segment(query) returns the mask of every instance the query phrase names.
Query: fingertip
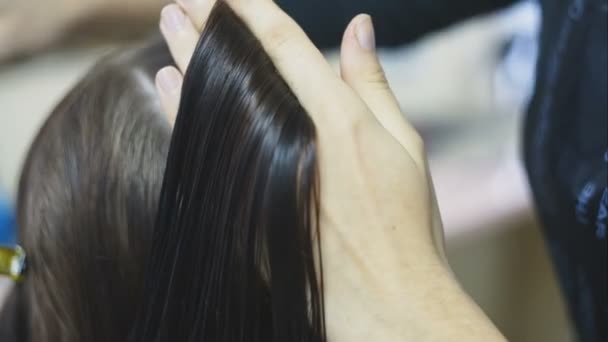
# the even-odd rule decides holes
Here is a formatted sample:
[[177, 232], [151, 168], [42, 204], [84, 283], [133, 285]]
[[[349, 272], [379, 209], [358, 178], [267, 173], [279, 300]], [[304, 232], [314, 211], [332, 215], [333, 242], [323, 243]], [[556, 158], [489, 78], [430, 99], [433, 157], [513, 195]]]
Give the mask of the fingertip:
[[177, 93], [181, 89], [181, 85], [183, 81], [183, 77], [179, 71], [175, 67], [171, 66], [168, 66], [163, 68], [157, 73], [156, 77], [156, 81], [159, 87], [163, 92], [168, 94]]
[[174, 31], [178, 31], [185, 26], [186, 20], [186, 16], [180, 7], [176, 4], [169, 4], [164, 7], [161, 11], [161, 19], [160, 24], [162, 28], [170, 32]]
[[191, 20], [177, 4], [170, 4], [161, 9], [160, 30], [178, 67], [185, 72], [189, 63], [200, 35]]
[[169, 66], [161, 69], [156, 76], [156, 86], [158, 90], [161, 104], [170, 122], [174, 122], [178, 112], [181, 93], [181, 89], [183, 81], [183, 76], [174, 66]]
[[369, 14], [359, 14], [351, 20], [344, 33], [342, 45], [343, 48], [348, 47], [370, 52], [375, 52], [376, 47], [375, 31], [372, 18]]
[[355, 27], [357, 16], [350, 21], [345, 30], [343, 36], [342, 40], [341, 49], [342, 51], [346, 48], [353, 45], [356, 41], [355, 31]]
[[341, 48], [341, 73], [344, 80], [348, 82], [352, 78], [358, 77], [362, 69], [377, 68], [378, 61], [376, 53], [376, 44], [375, 33], [371, 16], [367, 14], [360, 14], [351, 20], [345, 31]]
[[359, 46], [363, 49], [371, 52], [375, 51], [376, 47], [375, 31], [371, 15], [366, 14], [362, 14], [355, 17], [354, 21], [354, 25], [355, 35], [357, 39]]

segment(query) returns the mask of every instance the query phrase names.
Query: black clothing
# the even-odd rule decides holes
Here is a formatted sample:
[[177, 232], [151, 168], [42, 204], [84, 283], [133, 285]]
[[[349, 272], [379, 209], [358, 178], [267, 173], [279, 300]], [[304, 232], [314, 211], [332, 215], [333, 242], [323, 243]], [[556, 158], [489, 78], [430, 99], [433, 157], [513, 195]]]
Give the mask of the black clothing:
[[[608, 36], [607, 17], [608, 7], [607, 0], [540, 0], [543, 16], [535, 92], [529, 107], [524, 134], [525, 162], [538, 211], [545, 227], [545, 236], [573, 319], [582, 342], [608, 341], [607, 262], [606, 236], [608, 212], [607, 166], [608, 162], [607, 52]], [[318, 47], [338, 46], [347, 23], [358, 13], [370, 13], [374, 19], [378, 44], [393, 45], [409, 42], [430, 31], [444, 27], [461, 19], [502, 7], [515, 1], [497, 0], [277, 0], [279, 4], [301, 24]]]
[[584, 341], [608, 341], [607, 263], [606, 230], [608, 211], [607, 169], [608, 157], [608, 107], [607, 2], [578, 0], [570, 1], [543, 1], [544, 20], [540, 41], [540, 51], [535, 94], [530, 104], [524, 133], [526, 166], [540, 216], [545, 226], [546, 239], [579, 336]]
[[458, 1], [442, 0], [275, 0], [287, 13], [293, 17], [306, 32], [313, 42], [320, 48], [329, 48], [339, 46], [345, 29], [348, 24], [357, 14], [366, 13], [373, 17], [377, 43], [383, 46], [394, 46], [412, 41], [431, 31], [442, 28], [466, 18], [512, 4], [514, 0], [462, 0]]

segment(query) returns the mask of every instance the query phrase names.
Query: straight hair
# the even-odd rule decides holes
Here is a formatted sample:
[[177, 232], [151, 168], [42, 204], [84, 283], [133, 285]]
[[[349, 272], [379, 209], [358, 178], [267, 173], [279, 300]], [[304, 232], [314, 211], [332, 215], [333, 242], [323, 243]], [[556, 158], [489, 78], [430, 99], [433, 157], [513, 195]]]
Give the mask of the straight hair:
[[185, 75], [180, 105], [169, 152], [146, 274], [141, 307], [131, 335], [131, 341], [212, 341], [221, 342], [250, 341], [326, 341], [325, 332], [319, 224], [319, 183], [315, 126], [258, 41], [243, 21], [222, 1], [218, 1], [211, 13]]
[[160, 109], [160, 103], [154, 89], [154, 75], [162, 66], [173, 63], [167, 47], [156, 40], [141, 47], [131, 48], [104, 58], [83, 77], [50, 114], [31, 145], [21, 175], [17, 198], [17, 241], [27, 252], [27, 271], [23, 281], [15, 285], [0, 313], [0, 340], [4, 342], [56, 341], [67, 342], [93, 342], [126, 341], [132, 327], [141, 290], [147, 254], [151, 241], [171, 132], [170, 124]]
[[28, 253], [28, 268], [25, 280], [14, 287], [0, 313], [0, 339], [4, 342], [27, 342], [50, 341], [74, 342], [141, 341], [325, 341], [325, 331], [319, 223], [319, 186], [314, 125], [255, 37], [225, 3], [217, 2], [185, 78], [181, 105], [169, 152], [171, 129], [161, 110], [151, 80], [160, 67], [173, 63], [166, 46], [158, 42], [116, 53], [102, 60], [74, 87], [49, 116], [31, 146], [22, 171], [17, 200], [18, 241]]

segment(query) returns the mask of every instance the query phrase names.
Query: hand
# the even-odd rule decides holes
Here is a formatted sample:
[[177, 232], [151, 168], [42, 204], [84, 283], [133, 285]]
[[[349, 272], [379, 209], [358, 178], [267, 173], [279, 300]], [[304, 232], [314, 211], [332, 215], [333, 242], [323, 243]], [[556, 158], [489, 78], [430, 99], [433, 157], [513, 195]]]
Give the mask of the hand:
[[[459, 340], [458, 335], [469, 341], [500, 339], [500, 335], [477, 308], [460, 289], [444, 258], [442, 230], [430, 179], [422, 139], [405, 119], [387, 83], [376, 55], [373, 28], [370, 16], [357, 16], [346, 29], [341, 51], [341, 76], [336, 75], [320, 53], [296, 24], [270, 0], [226, 0], [259, 39], [280, 72], [314, 121], [318, 131], [321, 183], [321, 225], [327, 328], [329, 341], [350, 341]], [[215, 0], [180, 0], [178, 5], [169, 5], [162, 11], [161, 28], [179, 69], [168, 67], [158, 73], [157, 84], [163, 106], [173, 120], [177, 112], [182, 78]]]
[[0, 0], [0, 62], [23, 54], [27, 54], [47, 46], [61, 38], [67, 29], [72, 25], [87, 11], [91, 1], [84, 0]]

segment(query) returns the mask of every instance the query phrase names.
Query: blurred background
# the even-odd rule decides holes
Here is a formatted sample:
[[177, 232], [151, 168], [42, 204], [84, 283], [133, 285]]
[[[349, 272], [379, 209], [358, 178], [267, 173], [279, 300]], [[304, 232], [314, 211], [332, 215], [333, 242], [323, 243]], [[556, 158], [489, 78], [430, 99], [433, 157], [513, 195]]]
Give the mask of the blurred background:
[[[520, 137], [522, 118], [534, 81], [534, 69], [540, 12], [535, 1], [524, 1], [514, 6], [452, 25], [405, 46], [382, 49], [381, 58], [391, 84], [406, 114], [420, 130], [429, 148], [431, 167], [445, 228], [450, 262], [464, 287], [511, 341], [571, 341], [570, 326], [534, 213], [520, 156]], [[134, 14], [116, 21], [107, 15], [103, 21], [68, 28], [49, 20], [49, 25], [35, 28], [44, 34], [33, 37], [25, 31], [23, 17], [11, 14], [9, 4], [0, 0], [0, 244], [14, 244], [14, 218], [12, 212], [21, 165], [29, 145], [41, 124], [56, 103], [96, 60], [114, 49], [146, 36], [155, 29], [157, 14]], [[49, 14], [49, 18], [72, 15], [73, 1], [58, 0], [66, 10], [61, 14]], [[0, 278], [0, 302], [10, 283]], [[328, 59], [337, 67], [337, 51], [327, 50]], [[44, 1], [27, 0], [23, 2], [35, 5]]]

